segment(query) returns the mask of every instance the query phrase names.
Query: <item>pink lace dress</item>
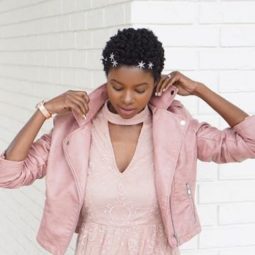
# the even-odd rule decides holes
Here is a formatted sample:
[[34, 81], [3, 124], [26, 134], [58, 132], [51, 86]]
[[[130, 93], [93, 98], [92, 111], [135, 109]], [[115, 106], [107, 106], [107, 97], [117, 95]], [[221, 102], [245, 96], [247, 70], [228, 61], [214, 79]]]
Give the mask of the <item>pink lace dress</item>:
[[[118, 115], [110, 112], [106, 103], [93, 121], [91, 149], [85, 199], [82, 210], [84, 219], [76, 243], [75, 255], [175, 255], [180, 254], [177, 248], [173, 250], [169, 247], [167, 241], [162, 223], [157, 201], [156, 192], [154, 184], [153, 150], [151, 128], [151, 115], [148, 107], [131, 119], [123, 119]], [[108, 126], [108, 121], [117, 124], [130, 125], [143, 122], [143, 124], [134, 155], [131, 161], [125, 171], [121, 173], [118, 168], [116, 163]]]

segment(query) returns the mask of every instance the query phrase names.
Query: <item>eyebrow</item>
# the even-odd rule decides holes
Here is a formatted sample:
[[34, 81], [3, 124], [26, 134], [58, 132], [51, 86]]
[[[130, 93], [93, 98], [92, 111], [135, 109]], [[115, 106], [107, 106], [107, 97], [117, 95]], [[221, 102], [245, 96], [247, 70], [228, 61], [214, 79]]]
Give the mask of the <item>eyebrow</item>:
[[[148, 85], [148, 83], [146, 82], [144, 82], [139, 84], [133, 85], [135, 86]], [[114, 81], [122, 85], [124, 85], [124, 84], [114, 79], [111, 79], [111, 81]]]

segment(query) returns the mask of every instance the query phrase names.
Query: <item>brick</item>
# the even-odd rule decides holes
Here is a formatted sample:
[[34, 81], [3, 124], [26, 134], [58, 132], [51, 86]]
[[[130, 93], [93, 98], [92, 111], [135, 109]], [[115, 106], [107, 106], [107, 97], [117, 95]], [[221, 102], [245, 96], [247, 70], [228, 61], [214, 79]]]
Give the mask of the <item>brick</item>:
[[248, 179], [250, 180], [255, 179], [254, 166], [254, 160], [252, 159], [247, 159], [240, 164], [232, 163], [219, 165], [219, 179], [224, 180], [241, 180]]
[[107, 82], [107, 80], [105, 76], [105, 73], [102, 71], [96, 71], [98, 72], [93, 72], [92, 79], [92, 84], [95, 84], [97, 88], [100, 85], [104, 84], [103, 83]]
[[[196, 8], [195, 4], [192, 2], [183, 2], [161, 1], [133, 1], [131, 7], [131, 11], [132, 15], [131, 20], [132, 23], [147, 23], [168, 24], [191, 24], [195, 20]], [[155, 13], [160, 13], [160, 15], [155, 15]], [[146, 9], [146, 12], [143, 11]], [[143, 13], [143, 15], [140, 14]]]
[[75, 47], [75, 34], [71, 32], [67, 33], [62, 33], [61, 35], [61, 39], [60, 48], [63, 49], [74, 49]]
[[119, 24], [124, 24], [128, 22], [126, 19], [125, 12], [125, 8], [129, 8], [125, 5], [113, 5], [105, 8], [105, 14], [104, 25], [102, 26], [111, 26]]
[[88, 49], [93, 47], [92, 40], [92, 31], [80, 31], [76, 33], [75, 40], [75, 44], [77, 49]]
[[255, 202], [253, 203], [244, 202], [240, 203], [230, 204], [225, 204], [219, 205], [219, 223], [220, 225], [243, 224], [248, 224], [255, 223], [255, 216], [254, 218], [255, 212]]
[[77, 1], [69, 0], [66, 0], [62, 1], [62, 13], [69, 13], [74, 12], [76, 11], [78, 6], [77, 5]]
[[86, 51], [82, 50], [72, 50], [70, 53], [71, 61], [70, 59], [71, 63], [70, 61], [70, 66], [77, 68], [86, 68]]
[[251, 48], [252, 49], [240, 48], [222, 48], [218, 49], [201, 49], [200, 52], [200, 68], [204, 70], [205, 69], [211, 69], [209, 70], [215, 69], [219, 70], [221, 69], [225, 70], [230, 69], [251, 69], [255, 68], [255, 64], [253, 60], [255, 57], [255, 50]]
[[91, 8], [99, 8], [104, 7], [108, 5], [107, 1], [103, 0], [95, 0], [91, 1]]
[[221, 36], [220, 43], [221, 41], [221, 46], [233, 47], [234, 46], [249, 46], [253, 47], [255, 44], [255, 38], [254, 31], [255, 25], [251, 25], [241, 26], [236, 25], [232, 27], [229, 26], [221, 28]]
[[216, 226], [218, 223], [218, 212], [217, 205], [198, 205], [197, 207], [200, 220], [202, 226]]
[[73, 51], [58, 51], [57, 54], [57, 61], [58, 61], [57, 65], [63, 67], [65, 67], [70, 66], [71, 62], [71, 52]]
[[239, 180], [234, 182], [230, 181], [224, 181], [201, 183], [199, 184], [198, 191], [199, 203], [215, 203], [230, 202], [251, 201], [255, 201], [255, 195], [254, 197], [255, 189], [255, 181], [249, 180], [245, 181], [243, 180]]
[[201, 249], [208, 248], [217, 248], [215, 247], [221, 248], [219, 247], [225, 248], [237, 246], [245, 246], [254, 245], [255, 239], [254, 241], [254, 236], [253, 234], [255, 230], [255, 225], [253, 224], [249, 224], [251, 225], [240, 225], [228, 226], [220, 227], [204, 228], [201, 234], [200, 235], [200, 247]]
[[252, 247], [237, 247], [229, 248], [225, 248], [220, 251], [219, 255], [238, 255], [242, 254], [249, 255], [254, 255], [255, 253], [255, 248], [251, 246]]
[[103, 49], [105, 47], [106, 43], [110, 38], [109, 37], [108, 30], [102, 29], [98, 29], [100, 30], [96, 30], [91, 32], [92, 42], [93, 48], [101, 48]]
[[83, 88], [81, 89], [87, 90], [88, 87], [89, 89], [92, 85], [93, 84], [91, 80], [92, 80], [91, 75], [92, 77], [92, 73], [89, 71], [82, 69], [78, 69], [76, 70], [75, 71], [75, 86], [79, 87], [77, 88]]
[[70, 14], [70, 28], [72, 31], [75, 30], [83, 30], [87, 28], [86, 19], [86, 13], [80, 12], [78, 13], [76, 13]]
[[98, 70], [102, 70], [101, 55], [101, 50], [89, 50], [87, 53], [87, 59], [86, 59], [87, 61], [86, 66], [90, 69]]
[[222, 12], [221, 5], [217, 2], [204, 2], [204, 1], [199, 3], [199, 22], [202, 24], [206, 23], [210, 24], [211, 23], [213, 24], [222, 22]]
[[[248, 113], [253, 113], [254, 111], [254, 100], [255, 92], [250, 91], [252, 92], [248, 93], [242, 92], [236, 93], [222, 93], [221, 95], [229, 101], [233, 103], [239, 107], [244, 111]], [[237, 99], [238, 97], [238, 101]]]
[[85, 22], [87, 24], [87, 28], [89, 29], [93, 29], [101, 27], [105, 26], [104, 25], [104, 10], [102, 9], [93, 9], [88, 11], [86, 16], [85, 19], [86, 19]]
[[71, 23], [70, 18], [71, 20], [71, 14], [64, 14], [66, 15], [62, 15], [55, 18], [57, 18], [57, 31], [59, 32], [64, 31], [64, 32], [72, 30], [71, 29]]
[[178, 47], [185, 46], [189, 47], [196, 46], [204, 46], [208, 47], [217, 46], [219, 43], [219, 28], [211, 26], [209, 27], [201, 26], [179, 25], [172, 26], [159, 25], [155, 25], [150, 27], [158, 37], [160, 41], [164, 42], [164, 47], [174, 46]]
[[222, 5], [223, 23], [255, 23], [255, 18], [254, 14], [255, 4], [253, 1], [236, 1], [238, 2], [232, 1], [234, 2], [226, 2], [222, 3]]
[[91, 3], [92, 5], [91, 1], [77, 0], [76, 0], [77, 2], [77, 9], [80, 10], [86, 10], [91, 8]]
[[206, 2], [200, 3], [199, 14], [200, 12], [199, 19], [200, 23], [235, 23], [241, 23], [239, 24], [248, 23], [255, 23], [255, 18], [254, 14], [255, 4], [253, 1], [231, 1], [227, 2]]
[[253, 91], [254, 87], [255, 74], [254, 71], [250, 70], [246, 70], [244, 71], [240, 70], [237, 70], [233, 71], [220, 71], [219, 74], [219, 91], [222, 92], [248, 92]]
[[218, 255], [218, 251], [214, 250], [216, 251], [214, 251], [207, 249], [200, 250], [196, 249], [194, 250], [185, 250], [181, 249], [181, 255]]
[[165, 64], [165, 69], [172, 70], [193, 70], [198, 68], [199, 61], [199, 57], [198, 53], [196, 49], [176, 48], [175, 49], [166, 47], [165, 50], [165, 59], [166, 57]]
[[[218, 165], [213, 162], [207, 162], [197, 161], [197, 179], [199, 182], [204, 181], [212, 181], [217, 179], [218, 175]], [[209, 122], [207, 121], [211, 126], [212, 124], [212, 122]], [[204, 121], [206, 121], [207, 120], [205, 118]]]

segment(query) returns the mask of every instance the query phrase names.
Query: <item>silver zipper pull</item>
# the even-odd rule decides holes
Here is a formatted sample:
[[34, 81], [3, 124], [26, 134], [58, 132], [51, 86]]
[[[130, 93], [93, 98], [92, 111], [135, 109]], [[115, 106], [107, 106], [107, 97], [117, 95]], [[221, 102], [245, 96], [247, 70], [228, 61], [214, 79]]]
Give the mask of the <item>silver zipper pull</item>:
[[188, 183], [187, 184], [186, 182], [187, 192], [190, 197], [191, 193], [191, 189]]

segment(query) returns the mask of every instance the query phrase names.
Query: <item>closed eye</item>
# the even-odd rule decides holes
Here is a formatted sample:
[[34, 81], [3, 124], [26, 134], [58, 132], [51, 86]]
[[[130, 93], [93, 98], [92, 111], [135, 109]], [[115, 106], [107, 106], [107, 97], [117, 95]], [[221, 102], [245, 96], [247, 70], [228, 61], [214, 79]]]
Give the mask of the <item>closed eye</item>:
[[136, 92], [141, 94], [146, 92], [144, 91], [146, 90], [141, 90], [143, 91], [136, 91]]
[[121, 91], [123, 89], [121, 88], [117, 88], [113, 86], [113, 89], [117, 91]]

